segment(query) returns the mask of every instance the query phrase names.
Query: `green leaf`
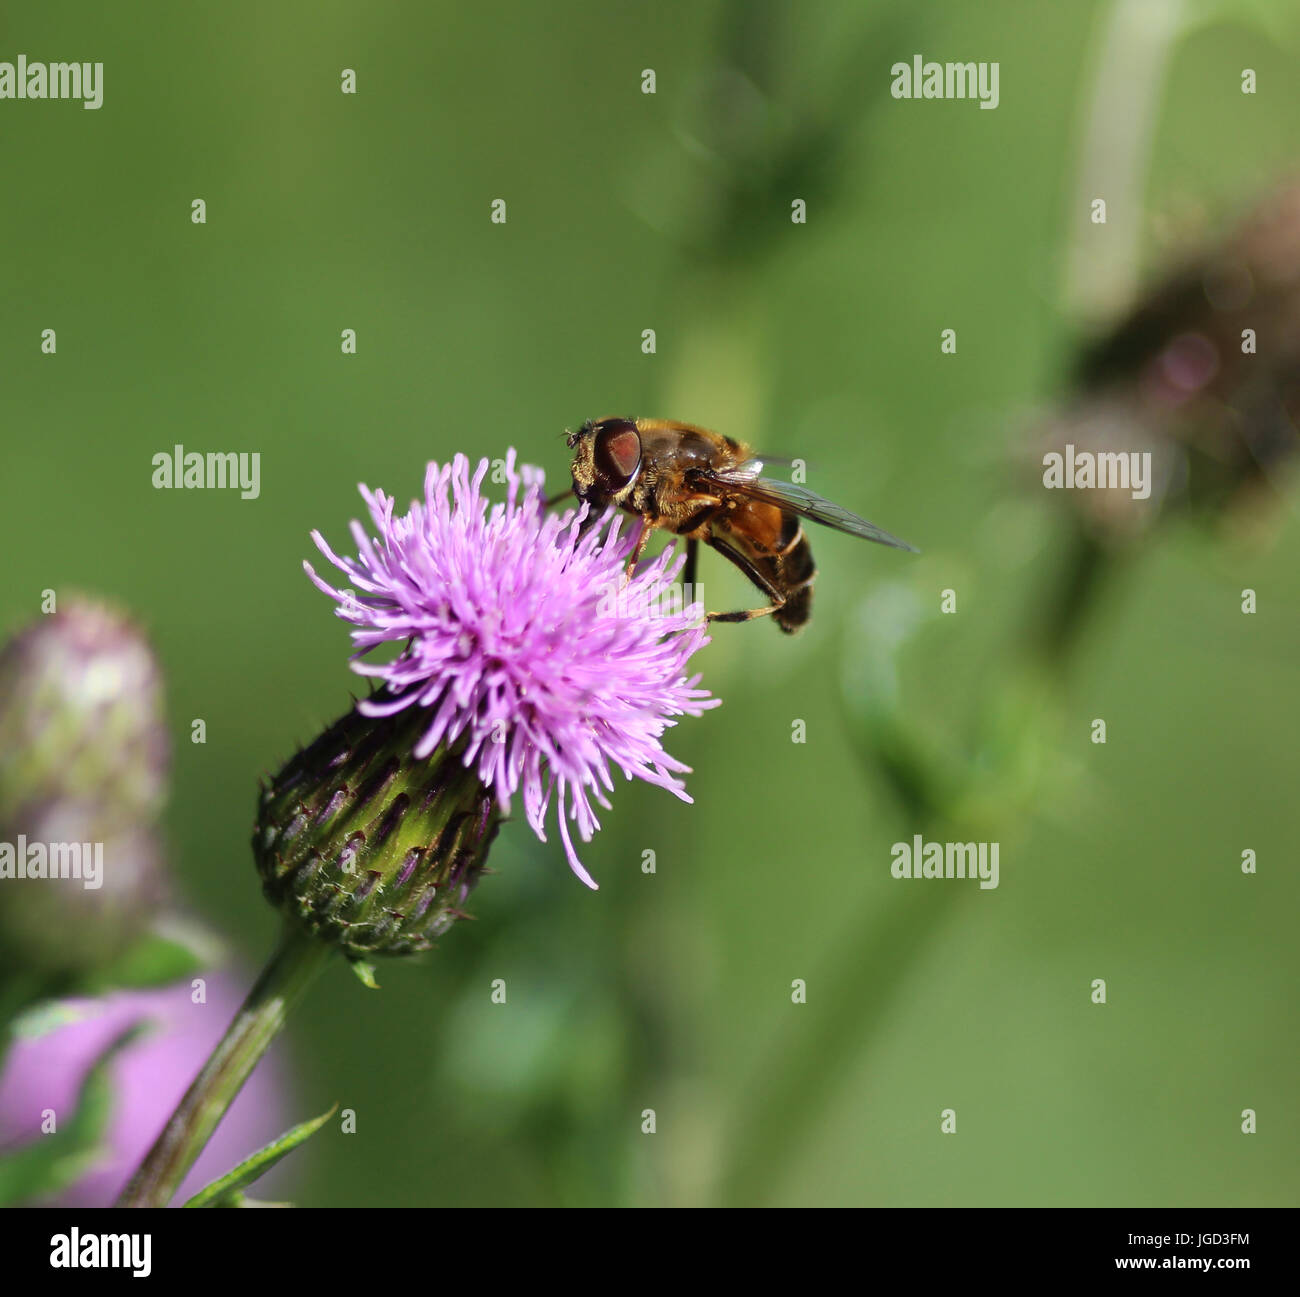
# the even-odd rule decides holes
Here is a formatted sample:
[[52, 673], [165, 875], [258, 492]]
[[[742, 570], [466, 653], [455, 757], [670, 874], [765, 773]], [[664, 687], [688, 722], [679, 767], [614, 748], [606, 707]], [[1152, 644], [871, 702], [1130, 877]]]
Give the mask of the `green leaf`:
[[9, 1030], [15, 1040], [28, 1040], [37, 1039], [54, 1031], [98, 1015], [98, 1009], [94, 1006], [87, 1006], [76, 1002], [59, 999], [48, 999], [38, 1001], [27, 1008], [11, 1022]]
[[145, 989], [164, 986], [186, 978], [220, 961], [222, 950], [219, 941], [201, 926], [168, 916], [106, 966], [96, 969], [78, 982], [74, 992], [78, 994], [98, 994], [117, 989]]
[[283, 1204], [263, 1204], [244, 1197], [242, 1190], [256, 1180], [286, 1155], [316, 1132], [338, 1109], [337, 1102], [331, 1109], [317, 1117], [293, 1127], [283, 1135], [255, 1152], [225, 1175], [207, 1185], [184, 1204], [185, 1208], [216, 1207], [245, 1207]]
[[52, 1196], [74, 1183], [107, 1153], [102, 1141], [111, 1114], [113, 1099], [109, 1066], [114, 1057], [143, 1031], [143, 1026], [136, 1024], [119, 1034], [96, 1060], [82, 1084], [74, 1114], [52, 1134], [39, 1136], [31, 1143], [0, 1159], [0, 1207]]
[[36, 975], [20, 973], [10, 975], [0, 980], [0, 1069], [2, 1069], [9, 1049], [20, 1034], [19, 1024], [32, 1008], [43, 1004], [45, 990], [44, 979]]

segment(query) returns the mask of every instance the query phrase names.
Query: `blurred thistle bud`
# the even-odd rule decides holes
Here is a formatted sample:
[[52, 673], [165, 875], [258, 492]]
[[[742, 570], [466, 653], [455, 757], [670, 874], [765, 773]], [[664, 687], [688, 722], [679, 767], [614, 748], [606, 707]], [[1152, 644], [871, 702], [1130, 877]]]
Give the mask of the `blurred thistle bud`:
[[102, 814], [126, 825], [155, 819], [164, 800], [170, 751], [163, 716], [160, 673], [151, 649], [141, 631], [123, 614], [103, 603], [78, 598], [21, 630], [0, 649], [0, 822], [8, 822], [19, 809], [69, 799], [103, 808]]
[[[378, 538], [353, 525], [358, 557], [339, 558], [315, 532], [316, 544], [347, 581], [336, 590], [305, 565], [313, 582], [338, 602], [337, 615], [352, 625], [359, 658], [377, 647], [399, 645], [398, 657], [384, 664], [353, 662], [354, 669], [382, 686], [291, 760], [264, 788], [252, 843], [267, 897], [314, 934], [340, 947], [351, 959], [424, 950], [453, 923], [481, 871], [499, 822], [516, 796], [539, 839], [555, 793], [561, 839], [572, 870], [591, 887], [596, 886], [575, 853], [568, 820], [587, 841], [599, 826], [591, 802], [607, 807], [612, 766], [689, 800], [677, 775], [687, 769], [665, 752], [659, 739], [678, 715], [697, 715], [715, 703], [684, 670], [690, 655], [707, 640], [700, 607], [664, 612], [665, 596], [684, 559], [666, 551], [626, 575], [636, 540], [613, 515], [587, 525], [587, 507], [546, 514], [540, 469], [516, 471], [513, 450], [499, 464], [507, 485], [507, 501], [492, 505], [479, 490], [491, 464], [482, 459], [472, 475], [464, 455], [426, 470], [424, 500], [395, 517], [393, 498], [362, 488]], [[606, 592], [626, 583], [626, 598], [611, 602]]]
[[1158, 516], [1176, 506], [1205, 517], [1240, 512], [1240, 507], [1270, 489], [1281, 491], [1283, 473], [1300, 449], [1300, 181], [1275, 190], [1229, 237], [1191, 257], [1148, 292], [1123, 321], [1084, 351], [1077, 369], [1075, 399], [1057, 418], [1042, 449], [1070, 455], [1077, 464], [1085, 451], [1093, 456], [1150, 456], [1145, 495], [1122, 489], [1070, 491], [1071, 501], [1095, 535], [1112, 540], [1139, 534]]
[[160, 673], [146, 638], [124, 615], [101, 603], [80, 599], [21, 630], [0, 649], [0, 962], [48, 973], [84, 970], [115, 956], [142, 930], [167, 895], [155, 823], [165, 793], [169, 748], [163, 714]]
[[[71, 803], [52, 803], [14, 821], [18, 828], [4, 835], [5, 845], [13, 848], [15, 870], [23, 869], [19, 859], [26, 858], [25, 875], [12, 876], [0, 866], [0, 967], [24, 967], [48, 974], [84, 972], [108, 964], [146, 930], [150, 921], [170, 899], [165, 861], [157, 830], [152, 824], [108, 827], [99, 820], [95, 808]], [[45, 870], [37, 870], [36, 861], [44, 856]]]

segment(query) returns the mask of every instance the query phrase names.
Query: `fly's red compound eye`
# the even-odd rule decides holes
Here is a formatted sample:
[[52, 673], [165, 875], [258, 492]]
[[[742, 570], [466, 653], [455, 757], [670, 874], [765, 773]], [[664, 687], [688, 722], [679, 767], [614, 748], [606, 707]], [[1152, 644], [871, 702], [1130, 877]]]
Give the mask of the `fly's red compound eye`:
[[601, 487], [608, 492], [616, 492], [627, 486], [636, 477], [641, 464], [641, 440], [635, 424], [628, 419], [608, 419], [597, 425], [594, 449], [594, 469]]

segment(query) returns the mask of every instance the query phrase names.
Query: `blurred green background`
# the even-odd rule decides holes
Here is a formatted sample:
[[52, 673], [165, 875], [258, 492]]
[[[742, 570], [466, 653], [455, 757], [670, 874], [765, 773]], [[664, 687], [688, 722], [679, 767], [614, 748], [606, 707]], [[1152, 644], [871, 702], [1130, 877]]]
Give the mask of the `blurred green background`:
[[[1080, 336], [1062, 293], [1089, 62], [1108, 5], [1019, 3], [275, 4], [62, 4], [0, 19], [0, 56], [103, 61], [105, 106], [0, 102], [2, 630], [36, 616], [42, 589], [99, 591], [138, 613], [164, 660], [176, 758], [168, 827], [185, 895], [249, 963], [261, 962], [276, 931], [247, 849], [257, 779], [349, 705], [348, 634], [301, 572], [313, 526], [342, 545], [360, 481], [410, 497], [429, 458], [519, 453], [566, 482], [565, 428], [596, 415], [628, 412], [696, 421], [812, 464], [809, 484], [921, 546], [920, 559], [819, 531], [816, 616], [796, 640], [765, 624], [720, 627], [697, 663], [724, 706], [670, 734], [669, 748], [692, 766], [690, 807], [646, 786], [625, 786], [583, 859], [603, 886], [590, 894], [520, 822], [505, 828], [466, 922], [423, 960], [380, 967], [381, 994], [333, 968], [291, 1024], [302, 1117], [339, 1102], [357, 1111], [357, 1134], [323, 1134], [297, 1156], [286, 1192], [301, 1204], [1229, 1205], [1297, 1202], [1295, 787], [1298, 526], [1292, 495], [1259, 544], [1180, 524], [1161, 530], [1102, 594], [1050, 696], [1061, 722], [996, 834], [1002, 843], [1000, 888], [892, 880], [890, 846], [930, 827], [896, 799], [873, 756], [874, 688], [951, 761], [980, 760], [978, 739], [1063, 561], [1065, 500], [1015, 465]], [[1292, 43], [1248, 5], [1193, 5], [1162, 84], [1141, 213], [1143, 266], [1159, 265], [1168, 213], [1232, 213], [1289, 168], [1300, 106]], [[891, 100], [889, 66], [913, 55], [1001, 62], [1001, 106]], [[188, 449], [261, 452], [262, 495], [152, 489], [151, 456], [179, 441]], [[701, 575], [713, 606], [743, 607], [748, 589], [706, 553]], [[881, 616], [910, 625], [894, 656], [881, 655]], [[1258, 70], [1258, 96], [1239, 93], [1242, 67]], [[940, 355], [940, 329], [958, 330], [958, 354]], [[1242, 588], [1259, 590], [1259, 614], [1241, 615]], [[57, 328], [57, 355], [40, 354], [41, 329]], [[1108, 720], [1108, 744], [1088, 741], [1093, 717]], [[1240, 874], [1244, 847], [1258, 851], [1258, 876]], [[957, 1110], [958, 1134], [940, 1135], [942, 1108]], [[340, 94], [341, 69], [356, 69], [358, 94]]]

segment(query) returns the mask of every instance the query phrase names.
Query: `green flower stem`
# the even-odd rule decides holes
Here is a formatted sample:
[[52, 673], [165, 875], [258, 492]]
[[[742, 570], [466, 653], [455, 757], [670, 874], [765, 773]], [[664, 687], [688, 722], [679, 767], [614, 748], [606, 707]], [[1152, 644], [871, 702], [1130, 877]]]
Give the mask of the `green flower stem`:
[[296, 926], [286, 926], [282, 940], [218, 1045], [191, 1086], [116, 1204], [123, 1207], [161, 1207], [170, 1201], [245, 1082], [283, 1026], [290, 1009], [320, 973], [334, 949]]
[[[802, 1027], [800, 1049], [780, 1040], [772, 1064], [762, 1069], [767, 1083], [739, 1101], [730, 1154], [717, 1192], [723, 1205], [757, 1205], [807, 1142], [809, 1126], [855, 1059], [890, 1013], [906, 976], [970, 899], [970, 891], [948, 886], [936, 892], [909, 889], [885, 915], [865, 915], [845, 925], [843, 936], [834, 943], [820, 979], [831, 990]], [[906, 734], [897, 734], [897, 742], [863, 754], [891, 782], [906, 816], [905, 822], [931, 840], [966, 835], [974, 813], [983, 817], [977, 836], [1005, 841], [1011, 826], [1023, 819], [1022, 790], [1013, 773], [1010, 788], [977, 788], [973, 806], [954, 794], [951, 773], [936, 766], [932, 757], [909, 746]], [[1118, 561], [1079, 532], [1073, 539], [1063, 581], [1057, 573], [1029, 604], [1020, 641], [1025, 649], [1011, 678], [1036, 677], [1047, 692], [1064, 686], [1075, 648]], [[962, 832], [950, 828], [955, 810]], [[768, 1133], [761, 1141], [751, 1136], [757, 1129]]]
[[[1094, 324], [1123, 313], [1130, 307], [1138, 282], [1142, 198], [1149, 171], [1161, 100], [1176, 45], [1188, 29], [1189, 7], [1183, 0], [1112, 0], [1099, 21], [1091, 61], [1088, 99], [1083, 112], [1071, 218], [1065, 249], [1067, 275], [1064, 300], [1078, 319]], [[1120, 219], [1106, 226], [1107, 238], [1099, 239], [1090, 213], [1093, 200], [1104, 197]]]

